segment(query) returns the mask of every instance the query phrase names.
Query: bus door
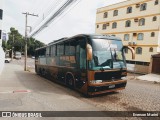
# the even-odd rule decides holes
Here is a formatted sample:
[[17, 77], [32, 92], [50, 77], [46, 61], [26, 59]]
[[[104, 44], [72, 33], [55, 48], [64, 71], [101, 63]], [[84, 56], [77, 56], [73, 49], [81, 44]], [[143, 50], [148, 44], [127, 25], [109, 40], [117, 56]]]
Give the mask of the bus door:
[[86, 70], [87, 66], [86, 68], [86, 41], [82, 39], [80, 39], [78, 45], [76, 47], [76, 56], [77, 66], [78, 70], [77, 68], [78, 72], [77, 70], [78, 76], [78, 77], [75, 82], [75, 87], [79, 89], [84, 89], [81, 87], [85, 87], [84, 86], [87, 81], [87, 76], [86, 72], [87, 74]]

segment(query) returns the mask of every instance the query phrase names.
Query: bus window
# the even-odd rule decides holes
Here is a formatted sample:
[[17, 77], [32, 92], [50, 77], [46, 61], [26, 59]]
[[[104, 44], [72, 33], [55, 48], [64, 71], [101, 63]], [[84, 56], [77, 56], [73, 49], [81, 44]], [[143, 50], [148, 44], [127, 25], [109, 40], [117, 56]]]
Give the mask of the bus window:
[[80, 41], [80, 69], [86, 69], [86, 46], [85, 41], [81, 40]]
[[76, 58], [77, 68], [79, 68], [80, 64], [80, 45], [77, 45], [76, 48]]
[[76, 51], [76, 42], [74, 41], [72, 42], [70, 42], [70, 55], [75, 55]]
[[36, 56], [41, 57], [45, 57], [46, 53], [46, 49], [45, 48], [37, 51], [38, 53], [38, 55]]
[[50, 45], [49, 50], [49, 56], [51, 56], [52, 47]]
[[56, 46], [54, 45], [52, 45], [51, 52], [51, 56], [55, 56], [56, 54]]
[[38, 51], [35, 51], [35, 59], [38, 59]]
[[50, 51], [48, 46], [46, 49], [46, 55], [48, 58], [49, 54]]
[[65, 55], [68, 55], [66, 56], [70, 55], [70, 46], [69, 42], [66, 42], [65, 45]]
[[64, 55], [64, 44], [61, 44], [57, 45], [57, 55], [59, 56]]
[[70, 63], [71, 67], [76, 67], [76, 47], [77, 43], [74, 39], [74, 41], [71, 41], [70, 44]]

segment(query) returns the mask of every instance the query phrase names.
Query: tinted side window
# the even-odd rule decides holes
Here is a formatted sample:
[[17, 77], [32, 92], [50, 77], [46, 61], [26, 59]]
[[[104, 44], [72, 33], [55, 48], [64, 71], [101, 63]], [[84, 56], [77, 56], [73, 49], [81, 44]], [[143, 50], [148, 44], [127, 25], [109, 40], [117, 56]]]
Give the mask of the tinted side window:
[[51, 56], [49, 54], [50, 50], [48, 46], [46, 49], [46, 56]]
[[49, 56], [47, 57], [51, 56], [52, 47], [50, 46], [49, 45], [46, 49], [46, 56]]
[[68, 42], [66, 43], [65, 44], [65, 55], [70, 55], [70, 43]]
[[57, 55], [59, 56], [60, 55], [64, 55], [64, 44], [60, 44], [58, 45], [57, 46]]
[[72, 41], [74, 42], [70, 42], [70, 55], [75, 55], [76, 51], [76, 41]]
[[44, 48], [37, 51], [37, 56], [40, 57], [45, 57], [46, 53], [46, 49]]
[[82, 69], [86, 69], [86, 41], [82, 39], [81, 41], [80, 39], [80, 68]]
[[53, 45], [51, 47], [51, 56], [55, 56], [56, 54], [56, 47], [57, 46]]

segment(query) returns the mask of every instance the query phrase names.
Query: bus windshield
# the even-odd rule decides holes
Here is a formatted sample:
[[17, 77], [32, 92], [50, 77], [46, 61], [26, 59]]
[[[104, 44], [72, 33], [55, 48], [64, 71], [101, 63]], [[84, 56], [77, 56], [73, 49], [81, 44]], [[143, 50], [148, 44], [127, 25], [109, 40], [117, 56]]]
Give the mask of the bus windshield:
[[123, 44], [122, 46], [122, 41], [116, 40], [99, 39], [92, 39], [93, 58], [92, 61], [89, 62], [89, 69], [96, 70], [114, 69], [118, 68], [123, 69], [121, 68], [126, 68], [125, 60], [123, 51], [122, 50]]

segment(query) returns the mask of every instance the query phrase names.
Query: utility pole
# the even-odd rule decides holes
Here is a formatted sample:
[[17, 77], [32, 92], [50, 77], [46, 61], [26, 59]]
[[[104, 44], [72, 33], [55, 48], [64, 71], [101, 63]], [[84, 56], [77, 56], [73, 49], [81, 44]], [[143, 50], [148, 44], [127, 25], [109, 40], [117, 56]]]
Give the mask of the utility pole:
[[27, 13], [29, 12], [24, 12], [26, 13], [21, 13], [25, 15], [25, 54], [24, 67], [24, 71], [27, 71], [27, 21], [28, 23], [27, 19], [28, 15], [33, 16], [39, 17], [38, 16], [38, 15]]
[[14, 33], [12, 36], [12, 48], [11, 57], [11, 61], [13, 61], [13, 52], [14, 46], [13, 48], [14, 44]]

